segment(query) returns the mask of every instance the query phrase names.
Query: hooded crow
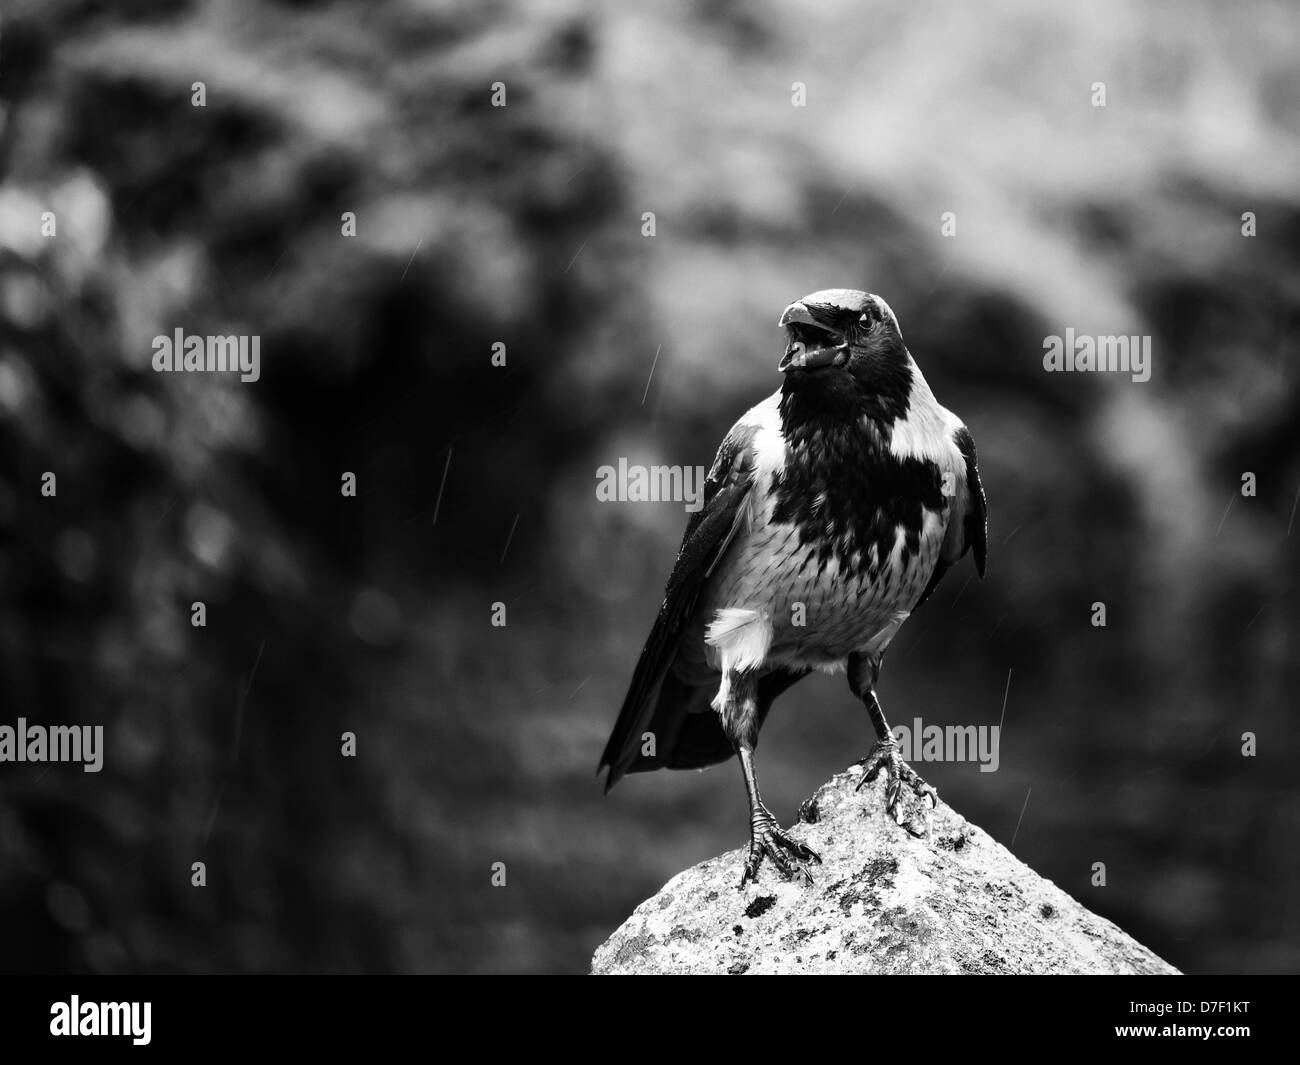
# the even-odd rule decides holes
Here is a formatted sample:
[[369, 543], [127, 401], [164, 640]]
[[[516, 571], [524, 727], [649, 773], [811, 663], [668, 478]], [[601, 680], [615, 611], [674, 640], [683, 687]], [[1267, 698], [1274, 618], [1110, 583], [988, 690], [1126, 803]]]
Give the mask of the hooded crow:
[[785, 875], [811, 878], [806, 862], [821, 860], [809, 848], [786, 835], [761, 800], [753, 762], [758, 733], [776, 697], [814, 669], [845, 670], [851, 691], [865, 703], [876, 737], [858, 787], [885, 771], [887, 811], [902, 825], [904, 788], [935, 806], [937, 793], [902, 759], [875, 692], [884, 652], [904, 621], [969, 550], [981, 578], [986, 564], [986, 504], [971, 435], [961, 420], [939, 404], [902, 339], [896, 317], [882, 298], [857, 290], [829, 289], [789, 304], [778, 321], [787, 333], [782, 388], [742, 416], [722, 442], [706, 482], [704, 506], [689, 521], [661, 608], [636, 666], [623, 707], [602, 756], [607, 792], [625, 773], [664, 768], [700, 768], [738, 756], [749, 799], [751, 839], [740, 887], [755, 879], [764, 855]]

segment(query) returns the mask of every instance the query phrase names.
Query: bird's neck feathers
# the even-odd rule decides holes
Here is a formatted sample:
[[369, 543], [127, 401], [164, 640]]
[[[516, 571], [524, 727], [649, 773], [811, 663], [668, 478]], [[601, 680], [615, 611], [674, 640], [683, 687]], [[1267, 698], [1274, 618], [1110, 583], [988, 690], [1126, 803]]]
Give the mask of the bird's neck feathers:
[[886, 438], [896, 420], [906, 418], [913, 402], [934, 399], [901, 339], [895, 347], [855, 354], [846, 372], [829, 371], [797, 372], [786, 374], [779, 407], [784, 437], [791, 443], [827, 432], [835, 433], [844, 428], [861, 425]]

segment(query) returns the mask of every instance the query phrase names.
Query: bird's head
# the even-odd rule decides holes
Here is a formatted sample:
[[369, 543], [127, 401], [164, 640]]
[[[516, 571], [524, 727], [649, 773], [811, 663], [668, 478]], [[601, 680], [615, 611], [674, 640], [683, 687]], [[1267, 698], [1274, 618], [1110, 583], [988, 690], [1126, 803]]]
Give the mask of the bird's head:
[[905, 362], [907, 357], [895, 315], [881, 297], [862, 291], [846, 289], [828, 289], [811, 294], [787, 306], [777, 323], [787, 332], [787, 347], [778, 367], [791, 380], [797, 379], [820, 385], [849, 384], [848, 378], [867, 384], [875, 371], [892, 369]]

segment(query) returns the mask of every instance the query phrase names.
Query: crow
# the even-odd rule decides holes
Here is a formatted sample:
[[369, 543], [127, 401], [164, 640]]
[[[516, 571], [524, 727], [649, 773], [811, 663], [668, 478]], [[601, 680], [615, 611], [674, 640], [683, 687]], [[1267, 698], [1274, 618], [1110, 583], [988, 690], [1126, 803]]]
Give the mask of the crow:
[[690, 519], [658, 613], [597, 771], [608, 769], [606, 792], [627, 772], [707, 767], [738, 756], [748, 796], [751, 837], [740, 886], [756, 879], [764, 855], [785, 875], [812, 880], [807, 863], [821, 857], [784, 833], [760, 797], [753, 761], [759, 731], [775, 699], [814, 669], [846, 672], [850, 689], [864, 702], [877, 737], [857, 787], [886, 772], [886, 809], [901, 826], [903, 788], [937, 806], [937, 793], [901, 757], [875, 691], [885, 650], [911, 612], [929, 597], [943, 574], [970, 550], [982, 579], [987, 553], [986, 502], [971, 434], [959, 418], [939, 404], [902, 339], [896, 316], [881, 297], [858, 290], [828, 289], [789, 304], [778, 320], [789, 341], [777, 369], [784, 374], [782, 388], [745, 414], [725, 436], [706, 481], [703, 506]]

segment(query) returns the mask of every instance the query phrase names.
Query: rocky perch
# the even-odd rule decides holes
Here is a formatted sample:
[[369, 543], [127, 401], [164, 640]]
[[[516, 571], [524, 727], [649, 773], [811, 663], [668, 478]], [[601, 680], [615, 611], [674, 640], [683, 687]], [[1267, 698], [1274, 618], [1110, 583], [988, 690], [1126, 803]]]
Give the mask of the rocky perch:
[[858, 771], [853, 768], [832, 778], [804, 803], [792, 835], [821, 854], [822, 864], [812, 866], [814, 885], [785, 880], [766, 859], [757, 882], [738, 890], [745, 850], [732, 851], [680, 873], [640, 906], [594, 954], [592, 974], [888, 973], [893, 974], [1178, 974], [1172, 966], [1019, 861], [992, 838], [941, 802], [930, 818], [928, 839], [909, 835], [884, 812], [882, 778], [855, 793]]

